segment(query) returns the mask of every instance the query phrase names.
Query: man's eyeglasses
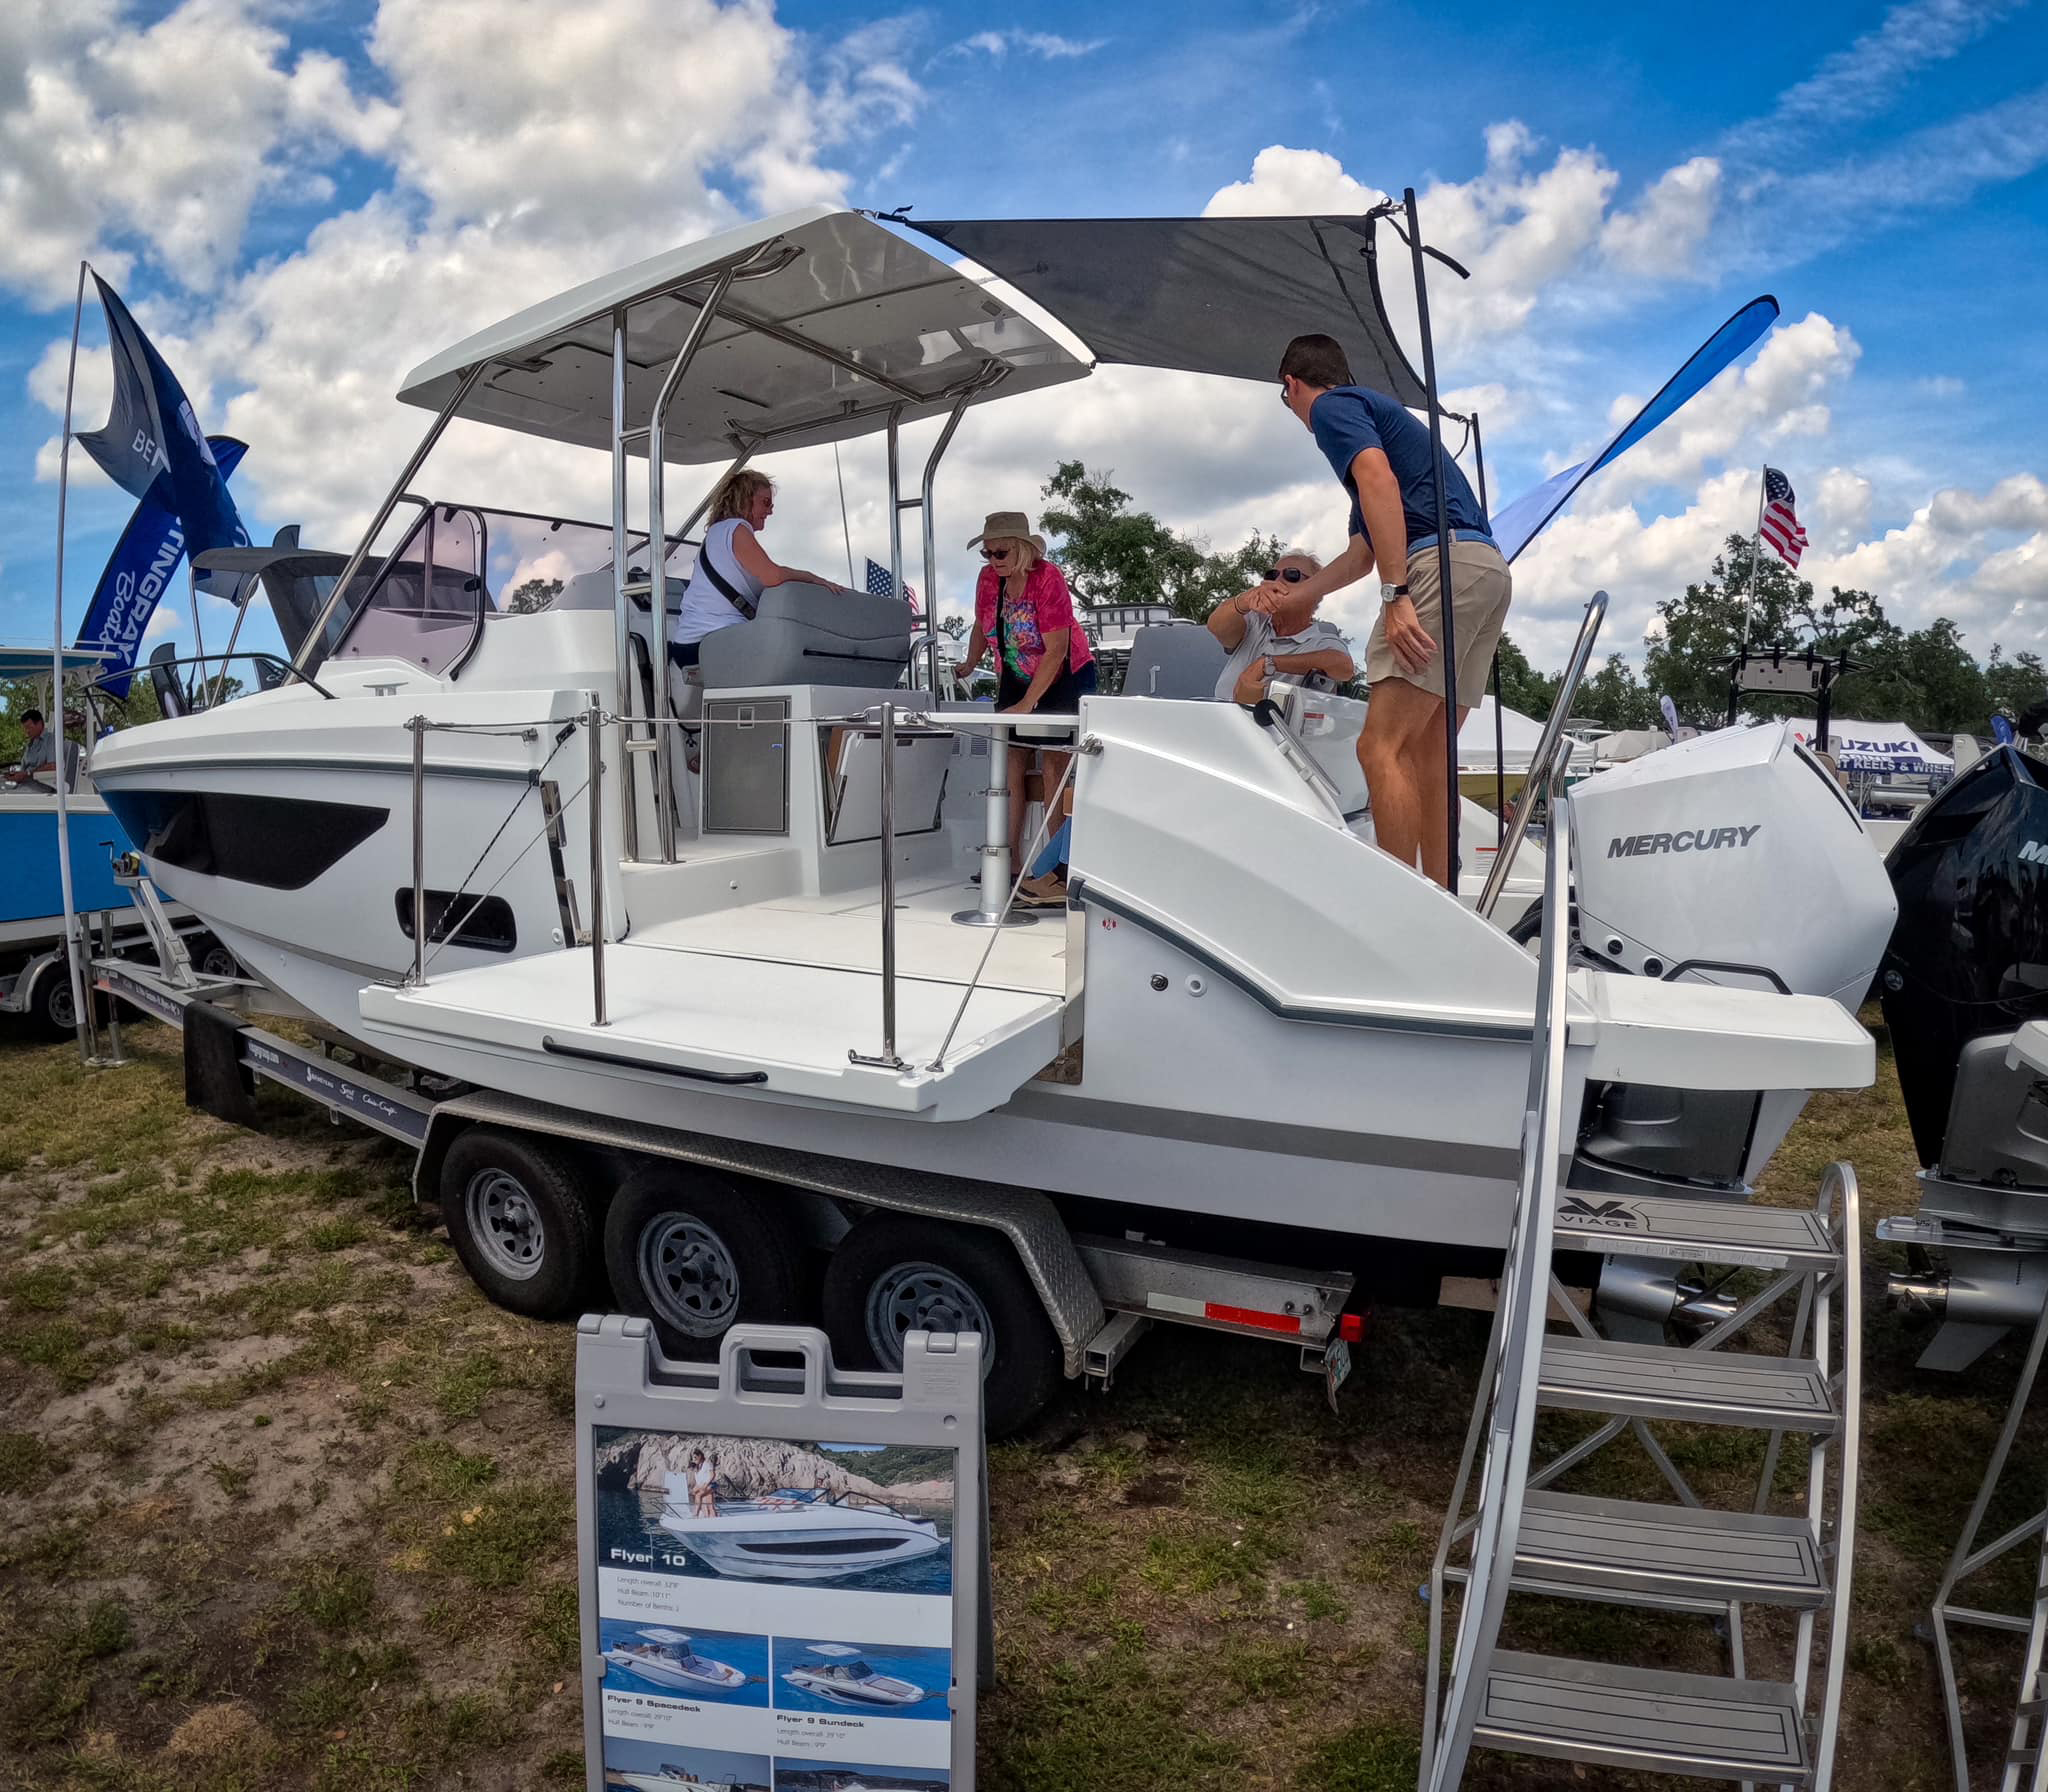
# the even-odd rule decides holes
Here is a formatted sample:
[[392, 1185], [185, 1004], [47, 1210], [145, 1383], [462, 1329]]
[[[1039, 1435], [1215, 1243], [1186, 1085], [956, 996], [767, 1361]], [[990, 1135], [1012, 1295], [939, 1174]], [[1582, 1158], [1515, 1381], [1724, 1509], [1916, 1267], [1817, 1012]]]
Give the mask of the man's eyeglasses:
[[1301, 568], [1268, 568], [1260, 575], [1265, 582], [1279, 580], [1289, 584], [1299, 584], [1309, 575]]

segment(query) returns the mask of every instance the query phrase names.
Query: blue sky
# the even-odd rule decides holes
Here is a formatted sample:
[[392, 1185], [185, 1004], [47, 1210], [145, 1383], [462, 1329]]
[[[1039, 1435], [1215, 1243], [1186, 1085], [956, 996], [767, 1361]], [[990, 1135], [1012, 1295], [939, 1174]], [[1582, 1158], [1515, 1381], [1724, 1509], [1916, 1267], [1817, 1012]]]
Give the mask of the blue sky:
[[[1518, 568], [1516, 634], [1553, 658], [1591, 585], [1615, 591], [1614, 644], [1636, 648], [1655, 600], [1705, 572], [1718, 538], [1752, 514], [1762, 458], [1791, 473], [1814, 541], [1807, 573], [1871, 588], [1909, 625], [1952, 613], [1975, 649], [2048, 645], [2048, 453], [2037, 414], [2048, 358], [2037, 298], [2048, 278], [2048, 9], [2007, 0], [1695, 9], [1128, 6], [850, 12], [844, 5], [595, 0], [562, 10], [505, 0], [382, 0], [381, 4], [20, 0], [0, 27], [0, 331], [0, 640], [48, 633], [62, 348], [78, 254], [107, 269], [185, 379], [206, 424], [252, 442], [237, 488], [255, 532], [302, 520], [309, 540], [347, 547], [421, 423], [391, 401], [401, 373], [436, 348], [557, 288], [737, 220], [819, 197], [945, 216], [1350, 209], [1363, 189], [1422, 191], [1425, 230], [1474, 265], [1463, 291], [1440, 291], [1442, 376], [1483, 409], [1494, 492], [1508, 496], [1598, 441], [1617, 399], [1646, 396], [1741, 301], [1770, 290], [1785, 308], [1781, 330], [1683, 420], [1596, 483]], [[1061, 455], [1111, 468], [1142, 504], [1225, 545], [1256, 525], [1328, 551], [1341, 544], [1342, 504], [1310, 447], [1261, 387], [1119, 371], [976, 417], [943, 481], [946, 599], [967, 573], [958, 547], [983, 508], [1025, 504]], [[433, 489], [588, 514], [602, 505], [602, 463], [541, 464], [508, 443], [451, 437]], [[844, 551], [831, 456], [783, 456], [776, 544], [798, 563]], [[128, 504], [103, 483], [75, 484], [69, 545], [74, 620]], [[855, 554], [884, 549], [874, 453], [846, 455]], [[104, 365], [87, 352], [83, 428], [104, 416]]]

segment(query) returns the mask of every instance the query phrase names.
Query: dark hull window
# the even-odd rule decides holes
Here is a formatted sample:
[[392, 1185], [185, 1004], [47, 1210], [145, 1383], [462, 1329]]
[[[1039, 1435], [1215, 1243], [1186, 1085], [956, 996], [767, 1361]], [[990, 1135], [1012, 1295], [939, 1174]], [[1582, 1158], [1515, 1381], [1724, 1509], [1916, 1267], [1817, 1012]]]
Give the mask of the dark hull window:
[[899, 1540], [877, 1540], [850, 1538], [762, 1543], [741, 1542], [740, 1548], [749, 1554], [801, 1557], [805, 1556], [826, 1557], [885, 1554], [899, 1550], [903, 1546]]
[[[499, 896], [478, 897], [472, 894], [429, 889], [425, 891], [429, 942], [439, 944], [448, 941], [451, 918], [455, 923], [453, 944], [500, 953], [511, 953], [516, 947], [516, 925], [510, 904]], [[408, 941], [414, 937], [414, 891], [408, 886], [397, 890], [395, 900], [398, 925]]]
[[101, 794], [144, 855], [182, 869], [276, 889], [297, 890], [306, 887], [383, 826], [391, 813], [385, 808], [318, 800], [199, 791], [145, 791], [110, 789]]

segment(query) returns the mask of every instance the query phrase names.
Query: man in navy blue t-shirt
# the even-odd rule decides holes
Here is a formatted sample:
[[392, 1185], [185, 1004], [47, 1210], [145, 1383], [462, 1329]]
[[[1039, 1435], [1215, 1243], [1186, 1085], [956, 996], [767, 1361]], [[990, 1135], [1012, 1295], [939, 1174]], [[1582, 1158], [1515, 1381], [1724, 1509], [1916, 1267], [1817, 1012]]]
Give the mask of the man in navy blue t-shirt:
[[1365, 655], [1370, 701], [1358, 751], [1371, 799], [1376, 841], [1383, 849], [1449, 887], [1449, 853], [1437, 516], [1439, 478], [1450, 527], [1457, 698], [1460, 724], [1481, 691], [1510, 606], [1511, 579], [1484, 512], [1462, 472], [1448, 455], [1432, 455], [1428, 428], [1390, 396], [1354, 385], [1342, 347], [1328, 335], [1305, 335], [1290, 341], [1279, 368], [1284, 403], [1310, 429], [1351, 500], [1349, 541], [1345, 551], [1287, 595], [1297, 603], [1343, 588], [1380, 566], [1380, 612]]

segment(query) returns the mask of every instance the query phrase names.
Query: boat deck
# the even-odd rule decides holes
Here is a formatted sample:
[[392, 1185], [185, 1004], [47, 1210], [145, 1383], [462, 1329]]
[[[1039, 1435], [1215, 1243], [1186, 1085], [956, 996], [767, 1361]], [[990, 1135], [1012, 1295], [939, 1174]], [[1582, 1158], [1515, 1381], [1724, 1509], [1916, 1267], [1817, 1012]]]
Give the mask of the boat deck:
[[[973, 981], [990, 933], [949, 919], [973, 903], [973, 890], [950, 878], [898, 890], [895, 1066], [855, 1062], [881, 1051], [883, 986], [878, 892], [783, 898], [647, 927], [605, 948], [607, 1025], [594, 1024], [591, 949], [551, 952], [436, 976], [419, 988], [369, 987], [361, 995], [364, 1031], [399, 1051], [437, 1034], [510, 1055], [592, 1064], [768, 1096], [849, 1104], [921, 1119], [962, 1120], [995, 1108], [1059, 1054], [1066, 992], [1064, 915], [1051, 910], [1030, 927], [1001, 930], [979, 984]], [[933, 1067], [956, 1013], [961, 1017], [942, 1068]]]

